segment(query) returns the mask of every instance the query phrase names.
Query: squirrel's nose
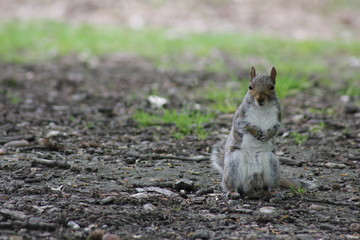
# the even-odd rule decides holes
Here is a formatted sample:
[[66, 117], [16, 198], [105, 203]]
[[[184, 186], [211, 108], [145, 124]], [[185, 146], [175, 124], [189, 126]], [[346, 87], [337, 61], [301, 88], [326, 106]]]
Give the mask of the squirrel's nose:
[[256, 100], [260, 106], [264, 105], [265, 99], [266, 98], [260, 97], [258, 98], [256, 98]]

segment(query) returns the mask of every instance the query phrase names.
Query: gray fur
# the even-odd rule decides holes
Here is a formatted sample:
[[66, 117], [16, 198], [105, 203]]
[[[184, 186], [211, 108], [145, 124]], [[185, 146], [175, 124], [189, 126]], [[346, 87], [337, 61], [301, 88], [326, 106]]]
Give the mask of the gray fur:
[[[273, 137], [277, 135], [280, 127], [280, 108], [276, 94], [267, 97], [264, 105], [259, 106], [252, 95], [249, 91], [234, 115], [232, 127], [229, 136], [218, 143], [214, 145], [211, 156], [212, 166], [222, 174], [222, 186], [225, 192], [230, 193], [237, 192], [241, 194], [245, 194], [253, 190], [266, 189], [270, 191], [276, 188], [279, 182], [279, 163], [273, 152], [274, 148], [272, 142]], [[273, 81], [269, 76], [259, 75], [254, 77], [251, 82], [259, 91], [263, 91], [263, 87], [271, 81]]]

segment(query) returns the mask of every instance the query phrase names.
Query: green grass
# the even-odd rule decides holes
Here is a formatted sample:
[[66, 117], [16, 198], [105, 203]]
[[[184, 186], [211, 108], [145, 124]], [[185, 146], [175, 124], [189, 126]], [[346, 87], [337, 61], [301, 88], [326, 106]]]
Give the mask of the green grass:
[[242, 83], [240, 88], [232, 88], [228, 87], [224, 88], [220, 88], [214, 85], [210, 85], [204, 89], [200, 89], [198, 93], [200, 96], [210, 101], [210, 106], [213, 110], [218, 111], [224, 113], [234, 113], [240, 104], [245, 95], [247, 91], [248, 87], [247, 83]]
[[309, 131], [313, 133], [317, 133], [322, 132], [325, 127], [326, 127], [326, 123], [324, 122], [319, 122], [319, 123], [311, 127], [310, 127]]
[[175, 110], [163, 109], [162, 114], [157, 115], [140, 110], [133, 115], [133, 119], [142, 127], [157, 125], [170, 124], [175, 124], [176, 130], [172, 132], [172, 135], [177, 138], [181, 139], [189, 135], [196, 135], [200, 139], [205, 139], [208, 135], [208, 131], [204, 128], [204, 124], [208, 123], [214, 119], [215, 114], [211, 113], [203, 113], [198, 111], [184, 110]]
[[306, 133], [302, 134], [297, 132], [292, 132], [291, 135], [293, 138], [296, 144], [301, 145], [305, 143], [308, 139], [308, 134]]
[[303, 197], [307, 192], [306, 188], [301, 186], [291, 186], [290, 189], [290, 193], [295, 196]]
[[[277, 90], [279, 97], [283, 98], [300, 90], [313, 86], [313, 79], [317, 78], [331, 86], [335, 84], [334, 72], [346, 83], [338, 88], [339, 93], [355, 96], [360, 95], [360, 88], [358, 78], [359, 73], [344, 64], [344, 60], [351, 57], [360, 58], [360, 41], [324, 40], [293, 40], [255, 35], [234, 33], [194, 34], [172, 34], [164, 30], [153, 29], [137, 30], [127, 29], [115, 26], [72, 25], [51, 21], [33, 21], [27, 22], [12, 21], [0, 23], [0, 61], [19, 62], [43, 61], [72, 53], [81, 54], [85, 56], [99, 56], [116, 52], [126, 52], [152, 59], [157, 66], [163, 68], [173, 68], [184, 71], [191, 71], [200, 68], [207, 71], [229, 73], [230, 76], [234, 74], [235, 69], [230, 69], [221, 53], [225, 54], [246, 64], [249, 60], [256, 57], [275, 66], [278, 71], [278, 83]], [[269, 72], [268, 66], [259, 65], [257, 68], [258, 72]], [[196, 59], [211, 59], [199, 67]], [[242, 69], [246, 69], [252, 67], [243, 65]], [[227, 106], [223, 111], [229, 111]], [[191, 60], [186, 61], [189, 55]]]

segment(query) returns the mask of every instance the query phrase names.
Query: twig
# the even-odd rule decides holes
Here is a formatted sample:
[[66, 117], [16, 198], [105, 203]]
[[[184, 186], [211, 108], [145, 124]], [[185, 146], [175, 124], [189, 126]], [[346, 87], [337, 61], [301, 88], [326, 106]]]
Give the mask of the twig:
[[331, 201], [327, 199], [317, 199], [305, 198], [300, 199], [307, 202], [310, 202], [326, 204], [338, 206], [346, 206], [358, 208], [358, 205], [350, 203], [342, 202], [337, 202]]
[[25, 213], [21, 212], [21, 211], [5, 209], [0, 209], [0, 215], [2, 215], [6, 217], [7, 218], [21, 220], [23, 220], [27, 218], [27, 214], [26, 216]]
[[291, 166], [296, 166], [300, 167], [306, 162], [304, 161], [297, 161], [288, 157], [280, 156], [278, 157], [282, 165], [283, 164]]
[[144, 159], [172, 159], [186, 161], [196, 161], [198, 162], [203, 161], [207, 161], [211, 158], [207, 157], [200, 156], [198, 157], [184, 157], [180, 156], [164, 155], [152, 155], [150, 154], [146, 155], [128, 154], [127, 153], [127, 157], [132, 157]]
[[0, 225], [0, 229], [9, 229], [26, 228], [32, 230], [36, 230], [55, 231], [58, 226], [58, 225], [51, 223], [42, 222], [32, 223], [21, 221], [10, 221], [8, 222], [1, 222]]
[[58, 167], [62, 169], [70, 169], [71, 167], [71, 165], [69, 163], [62, 161], [53, 160], [43, 159], [36, 158], [32, 160], [32, 166], [36, 166], [43, 165], [50, 167]]
[[13, 141], [24, 140], [33, 140], [35, 137], [33, 135], [27, 134], [26, 135], [10, 136], [1, 136], [0, 139], [0, 144], [1, 144]]
[[28, 152], [34, 150], [49, 150], [49, 147], [45, 146], [35, 145], [34, 146], [30, 146], [21, 148], [19, 151], [22, 152]]

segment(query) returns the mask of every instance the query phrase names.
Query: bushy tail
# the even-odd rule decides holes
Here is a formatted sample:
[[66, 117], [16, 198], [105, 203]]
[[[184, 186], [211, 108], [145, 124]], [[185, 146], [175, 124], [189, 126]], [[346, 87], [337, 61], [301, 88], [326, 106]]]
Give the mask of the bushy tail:
[[225, 145], [226, 139], [224, 139], [220, 141], [213, 146], [211, 155], [210, 159], [212, 163], [212, 166], [216, 169], [221, 173], [223, 173], [224, 165], [225, 149]]

